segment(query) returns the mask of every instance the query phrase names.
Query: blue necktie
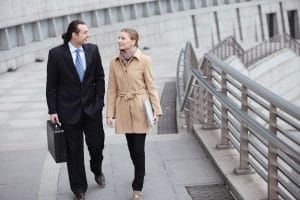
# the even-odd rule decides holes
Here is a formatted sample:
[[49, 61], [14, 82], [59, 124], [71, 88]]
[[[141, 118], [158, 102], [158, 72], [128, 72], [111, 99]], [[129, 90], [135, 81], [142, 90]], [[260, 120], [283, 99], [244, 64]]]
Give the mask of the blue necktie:
[[84, 75], [84, 71], [82, 61], [80, 55], [80, 49], [76, 49], [75, 52], [76, 50], [76, 55], [75, 66], [81, 82], [82, 82]]

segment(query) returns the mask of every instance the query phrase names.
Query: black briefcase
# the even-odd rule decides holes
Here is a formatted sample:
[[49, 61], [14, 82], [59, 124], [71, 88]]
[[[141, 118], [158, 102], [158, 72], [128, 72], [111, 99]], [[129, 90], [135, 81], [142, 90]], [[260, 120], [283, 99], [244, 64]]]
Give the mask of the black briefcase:
[[50, 121], [52, 120], [47, 120], [47, 135], [48, 149], [50, 153], [54, 159], [56, 163], [60, 163], [65, 162], [67, 161], [66, 142], [64, 131], [58, 123], [54, 124]]

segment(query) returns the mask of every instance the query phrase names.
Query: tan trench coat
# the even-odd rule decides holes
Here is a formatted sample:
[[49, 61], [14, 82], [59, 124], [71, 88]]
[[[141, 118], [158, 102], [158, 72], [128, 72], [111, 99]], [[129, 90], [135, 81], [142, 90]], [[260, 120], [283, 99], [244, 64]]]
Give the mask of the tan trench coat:
[[133, 57], [125, 67], [117, 55], [111, 61], [110, 65], [108, 86], [107, 99], [107, 110], [106, 117], [110, 117], [115, 118], [115, 125], [116, 133], [147, 133], [150, 129], [147, 123], [146, 112], [144, 106], [144, 101], [150, 98], [154, 112], [154, 115], [161, 115], [162, 111], [160, 105], [156, 87], [153, 80], [150, 62], [150, 58], [142, 53], [138, 48]]

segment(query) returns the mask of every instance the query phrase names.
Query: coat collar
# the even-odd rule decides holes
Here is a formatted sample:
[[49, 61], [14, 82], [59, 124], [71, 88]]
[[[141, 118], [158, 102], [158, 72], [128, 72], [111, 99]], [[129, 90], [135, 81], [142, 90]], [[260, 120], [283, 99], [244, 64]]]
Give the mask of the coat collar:
[[[137, 58], [135, 59], [140, 60], [142, 53], [140, 49], [138, 47], [134, 55], [133, 54], [133, 58]], [[114, 58], [115, 61], [120, 60], [119, 55], [116, 55]]]

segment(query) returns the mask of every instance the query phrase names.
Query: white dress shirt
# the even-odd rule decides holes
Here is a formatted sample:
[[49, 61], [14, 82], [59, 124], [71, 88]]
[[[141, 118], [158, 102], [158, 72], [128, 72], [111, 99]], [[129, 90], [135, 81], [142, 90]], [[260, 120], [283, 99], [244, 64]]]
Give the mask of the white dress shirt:
[[74, 66], [76, 62], [76, 50], [79, 49], [80, 51], [80, 55], [84, 71], [86, 70], [86, 60], [84, 51], [82, 47], [78, 48], [74, 47], [71, 43], [70, 41], [68, 44], [73, 60]]

